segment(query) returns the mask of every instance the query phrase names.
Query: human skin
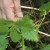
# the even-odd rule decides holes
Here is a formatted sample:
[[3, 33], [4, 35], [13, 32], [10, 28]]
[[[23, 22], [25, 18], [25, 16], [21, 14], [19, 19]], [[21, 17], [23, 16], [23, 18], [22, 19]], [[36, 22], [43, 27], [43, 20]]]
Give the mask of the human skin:
[[0, 16], [0, 18], [8, 19], [14, 21], [15, 21], [19, 18], [23, 17], [23, 14], [21, 10], [20, 4], [20, 0], [0, 0], [0, 12], [2, 12], [2, 16]]

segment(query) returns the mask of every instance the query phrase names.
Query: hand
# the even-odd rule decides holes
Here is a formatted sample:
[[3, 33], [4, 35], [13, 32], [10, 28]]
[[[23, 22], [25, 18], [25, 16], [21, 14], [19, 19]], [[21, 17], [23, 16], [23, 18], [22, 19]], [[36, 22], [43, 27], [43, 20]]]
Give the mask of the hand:
[[14, 21], [16, 21], [18, 18], [23, 17], [23, 16], [20, 5], [20, 0], [0, 0], [0, 11], [2, 12], [2, 16], [0, 16], [0, 18], [8, 19]]

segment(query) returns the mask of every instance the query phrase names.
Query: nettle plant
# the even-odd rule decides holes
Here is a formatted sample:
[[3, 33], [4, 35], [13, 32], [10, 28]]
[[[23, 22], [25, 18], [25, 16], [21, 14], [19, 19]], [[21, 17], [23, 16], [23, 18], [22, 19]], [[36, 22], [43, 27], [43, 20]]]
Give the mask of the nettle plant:
[[42, 16], [47, 15], [50, 11], [50, 2], [49, 2], [45, 4], [44, 4], [41, 6], [40, 6], [39, 10], [40, 8], [40, 15]]
[[[9, 43], [8, 40], [9, 42], [8, 37], [9, 37], [10, 37], [13, 42], [19, 42], [20, 46], [21, 47], [23, 47], [20, 49], [25, 50], [26, 50], [27, 47], [25, 46], [24, 41], [26, 40], [38, 42], [38, 31], [39, 29], [37, 25], [35, 25], [31, 19], [25, 16], [26, 17], [24, 17], [20, 20], [16, 22], [8, 21], [9, 20], [0, 19], [0, 50], [2, 50], [6, 49]], [[9, 35], [9, 36], [8, 36], [8, 35]]]
[[[15, 22], [3, 19], [0, 19], [0, 50], [4, 50], [8, 47], [9, 43], [8, 37], [10, 37], [13, 42], [18, 43], [16, 42], [20, 43], [17, 45], [22, 48], [19, 49], [24, 50], [33, 50], [28, 48], [30, 47], [27, 46], [26, 47], [24, 42], [26, 41], [24, 40], [33, 41], [37, 43], [39, 40], [38, 32], [39, 30], [39, 26], [40, 28], [39, 24], [35, 24], [28, 16], [24, 16], [22, 19]], [[45, 15], [49, 12], [50, 8], [50, 2], [49, 2], [45, 4], [40, 7], [40, 15], [44, 16], [42, 20], [42, 23], [45, 18]], [[42, 49], [38, 49], [41, 50], [50, 50], [50, 44], [48, 45]]]

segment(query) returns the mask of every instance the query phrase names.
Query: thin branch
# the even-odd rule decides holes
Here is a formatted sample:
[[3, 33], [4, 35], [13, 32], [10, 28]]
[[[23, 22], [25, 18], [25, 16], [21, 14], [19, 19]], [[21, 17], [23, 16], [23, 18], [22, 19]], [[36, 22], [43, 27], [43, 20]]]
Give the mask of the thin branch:
[[44, 35], [50, 37], [50, 34], [45, 33], [40, 31], [38, 31], [39, 33]]
[[40, 9], [31, 7], [25, 6], [21, 6], [21, 8], [27, 9], [36, 10], [40, 11]]

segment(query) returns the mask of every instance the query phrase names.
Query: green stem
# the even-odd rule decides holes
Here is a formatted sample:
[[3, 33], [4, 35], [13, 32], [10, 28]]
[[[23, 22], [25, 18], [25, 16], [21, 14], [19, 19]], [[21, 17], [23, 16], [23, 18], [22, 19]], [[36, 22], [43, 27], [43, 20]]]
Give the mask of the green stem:
[[25, 50], [24, 38], [22, 38], [22, 50]]
[[39, 28], [41, 26], [46, 16], [46, 11], [45, 9], [45, 13], [41, 23], [40, 22]]

